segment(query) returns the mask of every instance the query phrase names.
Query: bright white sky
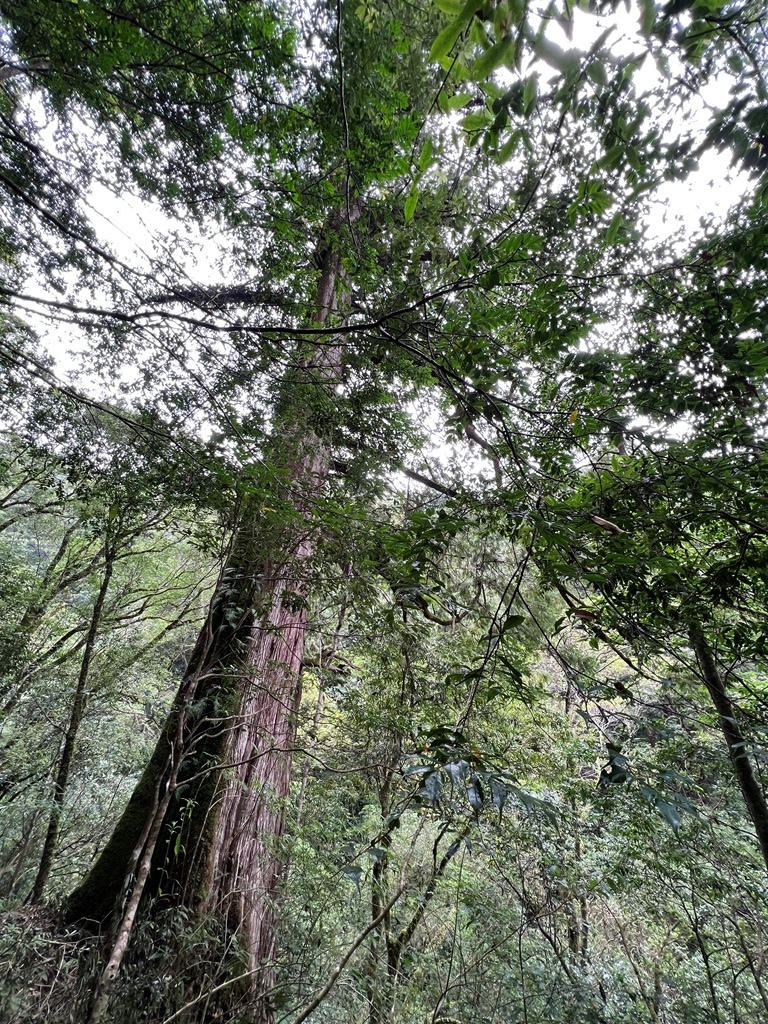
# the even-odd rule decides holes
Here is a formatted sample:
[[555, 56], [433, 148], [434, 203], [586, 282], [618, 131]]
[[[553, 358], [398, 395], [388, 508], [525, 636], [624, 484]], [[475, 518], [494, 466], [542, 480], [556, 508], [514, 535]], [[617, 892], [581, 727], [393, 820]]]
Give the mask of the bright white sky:
[[[655, 199], [654, 210], [646, 227], [648, 237], [659, 241], [672, 238], [680, 231], [687, 239], [698, 232], [702, 216], [723, 216], [749, 188], [748, 176], [730, 169], [728, 153], [709, 152], [706, 164], [683, 182], [670, 182], [660, 188]], [[151, 260], [157, 257], [158, 246], [174, 245], [161, 240], [181, 231], [181, 225], [167, 218], [158, 207], [127, 194], [117, 196], [99, 184], [92, 188], [90, 200], [98, 230], [120, 259], [132, 265], [149, 267]], [[189, 280], [204, 285], [215, 285], [217, 267], [226, 245], [226, 239], [204, 238], [184, 228], [184, 246], [166, 249], [168, 261], [172, 260]], [[563, 30], [554, 22], [548, 26], [547, 35], [565, 49], [572, 47], [588, 52], [608, 24], [608, 20], [576, 9], [574, 13], [572, 40], [568, 40]], [[634, 5], [629, 12], [623, 10], [609, 20], [617, 29], [605, 44], [616, 56], [640, 55], [648, 46], [638, 33], [639, 11]], [[731, 83], [715, 81], [708, 86], [707, 94], [691, 103], [685, 127], [690, 128], [706, 111], [706, 103], [716, 103]], [[65, 374], [75, 366], [69, 350], [73, 341], [60, 335], [61, 340], [53, 345], [59, 373]], [[635, 74], [635, 82], [642, 88], [650, 89], [658, 81], [659, 71], [649, 57]], [[538, 61], [542, 79], [546, 81], [554, 72], [546, 65]], [[43, 333], [49, 343], [52, 339], [51, 325], [47, 325]], [[43, 283], [35, 290], [40, 294], [46, 293]]]
[[[670, 238], [682, 228], [687, 237], [699, 232], [701, 218], [724, 216], [750, 189], [750, 180], [746, 174], [731, 167], [729, 154], [709, 150], [706, 163], [682, 182], [670, 182], [659, 188], [655, 196], [655, 211], [648, 225], [648, 238], [660, 241]], [[573, 12], [572, 41], [568, 40], [564, 30], [554, 22], [546, 34], [564, 48], [574, 47], [587, 53], [610, 24], [617, 28], [604, 45], [615, 55], [626, 57], [647, 53], [647, 42], [639, 32], [640, 9], [634, 0], [629, 9], [620, 8], [609, 18], [596, 16], [577, 8]], [[690, 98], [683, 128], [687, 131], [706, 122], [707, 108], [721, 105], [733, 80], [714, 79], [696, 96]], [[660, 73], [652, 58], [648, 57], [634, 73], [633, 79], [639, 92], [650, 91], [660, 80]], [[686, 11], [678, 19], [690, 19]]]
[[[750, 188], [748, 176], [731, 168], [729, 154], [711, 151], [707, 156], [707, 163], [683, 182], [669, 182], [657, 191], [656, 210], [649, 225], [650, 236], [659, 240], [671, 237], [682, 227], [688, 237], [698, 231], [701, 217], [724, 215]], [[117, 197], [98, 184], [93, 190], [91, 202], [97, 218], [103, 222], [105, 236], [120, 258], [127, 262], [150, 259], [155, 239], [180, 226], [164, 216], [158, 207], [127, 195]], [[556, 23], [550, 24], [547, 34], [562, 47], [588, 51], [609, 24], [615, 24], [616, 30], [605, 45], [616, 55], [626, 56], [644, 53], [647, 44], [637, 30], [639, 22], [639, 9], [634, 4], [629, 12], [622, 8], [609, 21], [578, 9], [574, 10], [572, 40], [568, 40], [563, 29]], [[222, 250], [213, 242], [187, 232], [184, 252], [176, 251], [175, 256], [192, 282], [209, 283], [212, 266], [216, 266]], [[700, 98], [692, 100], [686, 119], [686, 128], [704, 119], [707, 104], [716, 104], [730, 84], [713, 81]], [[650, 89], [659, 81], [659, 72], [650, 58], [635, 73], [635, 80], [640, 89]], [[538, 61], [530, 67], [540, 67], [543, 79], [553, 73], [547, 66]]]

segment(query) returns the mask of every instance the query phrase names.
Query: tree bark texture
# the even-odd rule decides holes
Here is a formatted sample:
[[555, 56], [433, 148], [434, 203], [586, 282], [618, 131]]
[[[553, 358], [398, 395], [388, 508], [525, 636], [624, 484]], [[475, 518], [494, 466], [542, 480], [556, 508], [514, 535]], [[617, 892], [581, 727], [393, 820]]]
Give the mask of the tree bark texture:
[[[274, 957], [274, 900], [284, 864], [279, 849], [289, 788], [307, 620], [307, 599], [318, 535], [313, 509], [326, 484], [332, 457], [313, 408], [341, 376], [343, 350], [330, 336], [321, 347], [306, 341], [284, 383], [284, 399], [277, 411], [270, 462], [276, 466], [276, 491], [289, 514], [271, 519], [254, 501], [248, 502], [174, 707], [151, 760], [105, 850], [68, 902], [68, 919], [104, 922], [133, 884], [129, 870], [159, 789], [165, 786], [170, 765], [176, 765], [172, 799], [153, 851], [153, 866], [144, 891], [225, 921], [227, 936], [235, 934], [249, 965], [256, 1023], [267, 1024], [273, 1017], [266, 994], [274, 983], [269, 967]], [[318, 283], [317, 324], [323, 324], [335, 310], [341, 285], [341, 258], [332, 246], [324, 258]], [[121, 924], [113, 924], [123, 945], [128, 941]], [[181, 734], [181, 760], [172, 755]]]
[[[272, 972], [266, 967], [275, 956], [274, 901], [285, 863], [279, 849], [284, 827], [284, 810], [290, 787], [292, 755], [295, 742], [307, 619], [307, 592], [318, 536], [313, 519], [313, 507], [325, 488], [332, 454], [312, 422], [311, 389], [324, 388], [340, 380], [343, 356], [342, 347], [333, 342], [300, 358], [296, 373], [297, 387], [280, 419], [281, 442], [295, 516], [295, 523], [282, 535], [279, 559], [268, 558], [261, 570], [254, 617], [242, 667], [243, 676], [238, 711], [224, 742], [224, 764], [231, 766], [227, 775], [221, 776], [213, 827], [208, 845], [201, 908], [205, 911], [223, 911], [246, 952], [257, 995], [264, 996], [273, 984]], [[323, 324], [336, 308], [341, 269], [341, 255], [329, 249], [324, 258], [318, 290], [317, 322]], [[262, 1001], [259, 1019], [267, 1022], [273, 1018], [268, 1002]]]

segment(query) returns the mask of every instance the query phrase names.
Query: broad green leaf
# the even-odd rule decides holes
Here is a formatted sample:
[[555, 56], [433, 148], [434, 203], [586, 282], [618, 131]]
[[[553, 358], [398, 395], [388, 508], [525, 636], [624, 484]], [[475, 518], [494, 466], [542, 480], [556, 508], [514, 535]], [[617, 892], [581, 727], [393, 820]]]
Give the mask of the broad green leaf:
[[357, 865], [345, 865], [342, 869], [342, 873], [351, 881], [355, 884], [358, 890], [360, 890], [360, 884], [363, 874], [363, 869]]
[[488, 126], [492, 121], [492, 115], [487, 111], [470, 113], [460, 120], [460, 126], [467, 131], [478, 131]]
[[434, 0], [434, 2], [440, 11], [454, 18], [460, 15], [462, 10], [462, 3], [458, 0]]
[[452, 57], [446, 56], [439, 59], [438, 63], [446, 72], [450, 72], [452, 79], [458, 83], [465, 82], [470, 80], [470, 74], [469, 69], [466, 64], [461, 55]]
[[624, 220], [622, 214], [617, 212], [613, 217], [606, 232], [605, 239], [610, 246], [617, 238], [624, 224]]
[[491, 778], [490, 782], [492, 801], [501, 814], [507, 799], [508, 792], [507, 788], [501, 780], [495, 778]]
[[603, 61], [595, 59], [588, 64], [586, 71], [589, 78], [597, 85], [604, 88], [608, 83], [608, 76]]
[[566, 51], [542, 35], [534, 43], [533, 49], [536, 56], [540, 58], [562, 74], [567, 76], [578, 70], [582, 53], [578, 51], [572, 50]]
[[452, 23], [441, 31], [435, 39], [429, 54], [430, 60], [438, 61], [447, 56], [450, 51], [456, 42], [464, 26], [460, 19], [458, 19]]
[[470, 805], [477, 814], [482, 808], [484, 800], [481, 785], [477, 778], [473, 777], [467, 789], [467, 794]]
[[510, 36], [505, 38], [491, 46], [475, 63], [472, 69], [472, 79], [481, 80], [487, 77], [499, 67], [513, 60], [514, 56], [514, 43]]
[[523, 111], [526, 116], [530, 114], [534, 108], [536, 104], [538, 92], [538, 75], [534, 73], [526, 79], [523, 91]]
[[438, 802], [442, 793], [443, 785], [441, 774], [439, 771], [435, 771], [425, 779], [421, 794], [430, 802], [434, 804]]
[[669, 802], [662, 800], [657, 800], [655, 806], [657, 810], [668, 822], [676, 833], [680, 826], [680, 817], [677, 808]]
[[419, 171], [423, 172], [429, 167], [432, 162], [434, 149], [433, 144], [431, 139], [427, 139], [424, 144], [421, 151], [418, 163]]
[[474, 97], [474, 93], [465, 92], [463, 93], [459, 93], [446, 99], [445, 106], [447, 110], [457, 110], [461, 109], [469, 103]]
[[419, 190], [416, 184], [414, 183], [411, 188], [410, 193], [404, 205], [404, 215], [405, 223], [409, 223], [413, 218], [418, 201], [419, 195]]
[[640, 6], [640, 31], [646, 37], [650, 35], [654, 26], [656, 20], [657, 10], [655, 0], [639, 0]]
[[493, 40], [481, 18], [472, 18], [469, 27], [468, 37], [469, 41], [477, 47], [484, 50], [493, 45]]
[[439, 60], [448, 54], [456, 42], [464, 28], [468, 25], [476, 11], [482, 6], [482, 0], [467, 0], [457, 17], [439, 33], [434, 41], [428, 59], [435, 61]]
[[509, 7], [504, 3], [499, 3], [494, 12], [493, 16], [494, 30], [497, 37], [500, 38], [505, 34], [507, 22], [509, 15]]
[[521, 625], [525, 622], [526, 618], [524, 615], [516, 614], [507, 617], [501, 627], [501, 634], [505, 634], [508, 630], [513, 629]]
[[469, 765], [466, 760], [462, 759], [458, 761], [452, 761], [445, 766], [451, 780], [451, 785], [458, 784], [462, 782], [465, 778], [469, 769]]
[[496, 155], [495, 159], [500, 164], [505, 163], [516, 151], [521, 138], [521, 133], [519, 129], [515, 129], [510, 135], [506, 143], [501, 148]]

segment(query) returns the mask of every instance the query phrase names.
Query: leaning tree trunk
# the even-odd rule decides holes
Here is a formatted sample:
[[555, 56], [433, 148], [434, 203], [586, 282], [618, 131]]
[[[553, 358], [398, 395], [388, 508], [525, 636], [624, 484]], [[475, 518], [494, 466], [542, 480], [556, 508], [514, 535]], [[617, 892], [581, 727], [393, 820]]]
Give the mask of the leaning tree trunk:
[[765, 865], [768, 870], [768, 805], [765, 794], [755, 773], [749, 755], [746, 738], [739, 723], [738, 712], [729, 695], [710, 646], [700, 626], [696, 625], [690, 629], [690, 638], [699, 666], [701, 675], [716, 711], [736, 778], [749, 814], [753, 823]]
[[[152, 868], [142, 883], [147, 894], [162, 891], [163, 899], [218, 917], [237, 938], [249, 961], [255, 1022], [266, 1024], [273, 1019], [267, 995], [272, 985], [271, 965], [274, 955], [274, 898], [282, 872], [280, 846], [295, 734], [307, 616], [308, 585], [318, 539], [313, 509], [324, 488], [330, 464], [330, 449], [316, 427], [313, 407], [340, 377], [343, 353], [338, 339], [328, 335], [323, 345], [306, 342], [285, 382], [285, 398], [276, 418], [273, 451], [278, 503], [289, 510], [283, 521], [254, 501], [246, 504], [227, 562], [174, 706], [151, 759], [105, 849], [67, 904], [69, 920], [111, 921], [107, 934], [119, 937], [124, 951], [126, 922], [114, 908], [129, 904], [137, 864], [141, 864], [150, 818], [158, 809], [157, 793], [168, 786], [171, 771], [173, 795], [152, 851]], [[341, 282], [341, 258], [333, 246], [324, 256], [318, 288], [317, 323], [324, 324], [336, 308]]]
[[88, 681], [105, 603], [112, 576], [117, 555], [116, 543], [110, 536], [110, 530], [108, 525], [104, 549], [104, 569], [100, 586], [94, 603], [82, 657], [68, 725], [55, 778], [52, 804], [47, 831], [37, 873], [29, 899], [33, 903], [41, 901], [49, 878], [59, 837], [61, 818], [79, 731], [86, 710]]

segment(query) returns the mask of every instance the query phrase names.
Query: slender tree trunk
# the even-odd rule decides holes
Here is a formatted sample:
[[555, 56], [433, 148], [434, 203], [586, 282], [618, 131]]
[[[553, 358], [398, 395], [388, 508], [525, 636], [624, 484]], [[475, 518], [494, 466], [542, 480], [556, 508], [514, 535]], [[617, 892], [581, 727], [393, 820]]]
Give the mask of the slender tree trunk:
[[[321, 670], [332, 666], [339, 644], [348, 606], [349, 596], [345, 594], [339, 608], [337, 620], [330, 647], [326, 649], [321, 649], [319, 664], [321, 672], [318, 682], [318, 692], [316, 702], [311, 735], [307, 749], [301, 776], [300, 788], [296, 804], [295, 822], [297, 827], [301, 824], [306, 797], [306, 793], [312, 767], [312, 761], [311, 756], [318, 744], [318, 735], [325, 702], [325, 681]], [[351, 567], [347, 566], [345, 570], [345, 576], [349, 574]]]
[[[385, 903], [385, 886], [389, 863], [389, 851], [392, 839], [391, 832], [385, 832], [378, 840], [381, 853], [374, 863], [372, 871], [370, 911], [371, 921], [380, 920], [380, 924], [371, 933], [367, 961], [366, 994], [369, 1006], [368, 1024], [385, 1024], [388, 999], [388, 969], [381, 970], [383, 950], [389, 950], [391, 939], [391, 926], [390, 915], [382, 913]], [[379, 799], [382, 824], [386, 821], [390, 811], [390, 803], [393, 768], [387, 767], [379, 791]]]
[[466, 823], [463, 829], [445, 851], [438, 863], [437, 858], [438, 846], [448, 829], [448, 824], [442, 827], [433, 845], [433, 868], [426, 886], [420, 897], [415, 910], [409, 920], [395, 935], [387, 933], [387, 1014], [383, 1019], [389, 1024], [396, 1024], [397, 1018], [396, 1007], [401, 964], [403, 955], [413, 939], [417, 929], [421, 923], [443, 877], [470, 830], [470, 825]]
[[76, 529], [76, 524], [71, 524], [65, 532], [60, 542], [59, 547], [45, 570], [34, 597], [24, 611], [16, 627], [15, 631], [18, 641], [12, 652], [7, 652], [8, 663], [0, 666], [0, 678], [8, 679], [0, 692], [0, 698], [3, 702], [0, 716], [4, 718], [10, 715], [19, 702], [24, 692], [24, 677], [26, 665], [13, 669], [14, 654], [25, 649], [27, 640], [34, 632], [40, 624], [48, 603], [58, 590], [53, 584], [56, 570], [68, 552], [70, 542]]
[[763, 1005], [766, 1015], [765, 1019], [768, 1020], [768, 988], [763, 984], [762, 971], [762, 965], [760, 961], [755, 962], [755, 957], [735, 916], [732, 920], [732, 922], [739, 939], [739, 943]]
[[87, 683], [105, 601], [113, 573], [117, 547], [108, 538], [105, 544], [105, 560], [103, 576], [93, 608], [85, 644], [68, 725], [54, 785], [53, 802], [46, 835], [37, 875], [29, 898], [30, 902], [40, 902], [48, 881], [59, 836], [61, 816], [77, 739], [87, 703]]
[[131, 865], [135, 872], [135, 880], [119, 919], [115, 924], [114, 935], [107, 962], [94, 992], [87, 1024], [100, 1024], [107, 1016], [112, 987], [122, 964], [151, 870], [153, 858], [162, 827], [176, 784], [177, 765], [172, 758], [167, 779], [162, 780], [162, 792], [158, 789], [152, 810], [135, 850]]
[[765, 864], [768, 870], [768, 806], [765, 795], [755, 775], [747, 750], [746, 740], [738, 721], [737, 712], [726, 689], [711, 649], [700, 627], [696, 626], [691, 629], [691, 641], [698, 661], [701, 674], [719, 718], [721, 729], [726, 742], [729, 756], [744, 800], [755, 829]]

